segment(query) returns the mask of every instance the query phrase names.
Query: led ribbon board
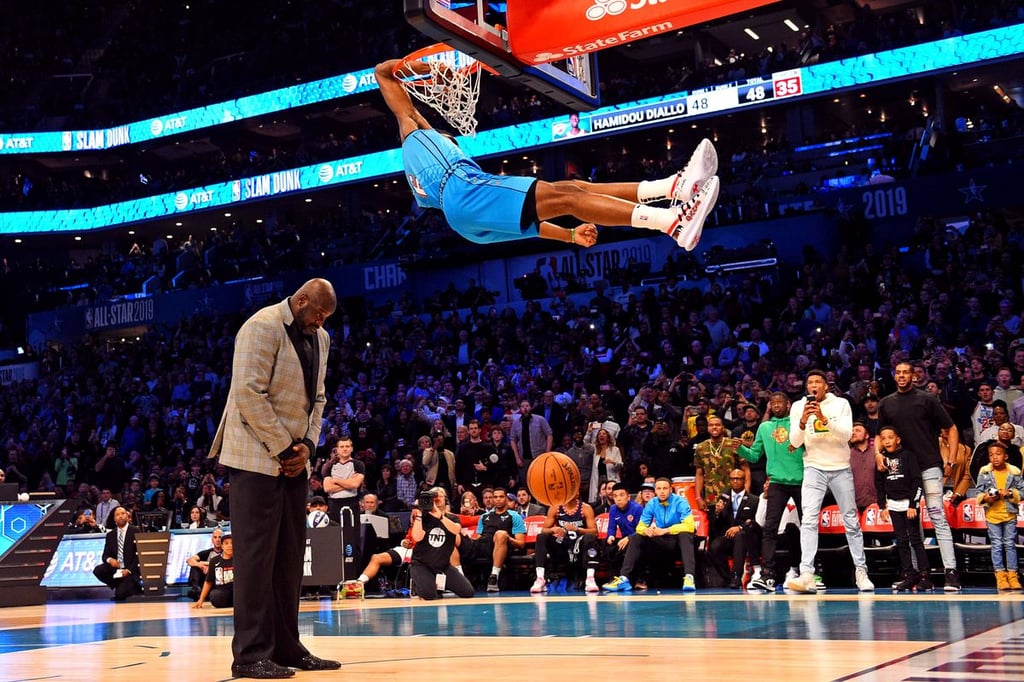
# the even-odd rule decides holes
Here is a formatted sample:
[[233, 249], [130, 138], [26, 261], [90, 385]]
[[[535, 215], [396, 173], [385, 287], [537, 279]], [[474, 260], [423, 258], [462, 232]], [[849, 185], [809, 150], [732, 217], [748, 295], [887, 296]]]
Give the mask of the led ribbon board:
[[[782, 99], [795, 99], [853, 87], [871, 85], [980, 62], [1024, 54], [1024, 24], [1012, 26], [758, 77], [693, 91], [677, 93], [606, 107], [580, 115], [580, 127], [591, 134], [658, 125], [682, 119], [695, 119]], [[145, 198], [85, 209], [0, 213], [0, 234], [44, 233], [100, 229], [264, 199], [284, 194], [305, 191], [399, 174], [403, 171], [400, 148], [266, 174]], [[480, 158], [549, 145], [556, 140], [565, 140], [567, 115], [481, 132], [473, 138], [460, 138], [460, 144], [469, 155]]]
[[0, 133], [0, 154], [29, 154], [75, 152], [110, 149], [116, 147], [150, 141], [181, 133], [192, 132], [235, 121], [257, 117], [311, 104], [328, 101], [377, 89], [377, 84], [372, 68], [297, 85], [145, 120], [102, 129], [22, 133]]

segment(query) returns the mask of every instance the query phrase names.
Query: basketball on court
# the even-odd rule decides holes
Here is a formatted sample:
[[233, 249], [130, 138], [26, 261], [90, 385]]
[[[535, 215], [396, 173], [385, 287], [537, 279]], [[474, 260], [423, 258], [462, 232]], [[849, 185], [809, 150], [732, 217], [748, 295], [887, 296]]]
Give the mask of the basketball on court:
[[546, 452], [535, 458], [530, 465], [527, 474], [527, 485], [534, 498], [540, 503], [547, 506], [563, 505], [578, 494], [580, 483], [580, 472], [574, 461], [566, 455], [556, 452]]

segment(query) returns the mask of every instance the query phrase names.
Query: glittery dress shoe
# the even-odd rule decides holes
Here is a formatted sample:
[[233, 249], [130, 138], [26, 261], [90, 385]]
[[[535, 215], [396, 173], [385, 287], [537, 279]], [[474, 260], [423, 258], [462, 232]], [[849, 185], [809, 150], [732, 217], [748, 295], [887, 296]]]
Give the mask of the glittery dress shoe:
[[341, 668], [341, 663], [337, 661], [326, 659], [322, 659], [311, 654], [307, 654], [296, 661], [285, 663], [288, 667], [306, 671], [312, 671], [335, 670]]
[[286, 667], [284, 667], [268, 659], [264, 659], [253, 663], [241, 664], [232, 664], [231, 671], [233, 676], [242, 678], [265, 679], [276, 679], [289, 678], [294, 676], [294, 671]]

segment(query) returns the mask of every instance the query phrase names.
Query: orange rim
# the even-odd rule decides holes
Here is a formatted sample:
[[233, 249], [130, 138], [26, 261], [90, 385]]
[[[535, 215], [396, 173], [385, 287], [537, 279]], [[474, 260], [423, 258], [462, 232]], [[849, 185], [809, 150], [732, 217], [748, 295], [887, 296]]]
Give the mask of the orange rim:
[[[433, 44], [413, 51], [399, 61], [393, 69], [393, 75], [401, 80], [405, 80], [409, 76], [402, 72], [410, 62], [420, 61], [427, 57], [452, 52], [459, 52], [444, 42]], [[469, 74], [481, 68], [494, 75], [500, 75], [495, 69], [484, 63], [474, 58], [472, 63], [457, 70], [459, 74]], [[417, 79], [417, 82], [428, 84], [433, 80], [428, 77]]]

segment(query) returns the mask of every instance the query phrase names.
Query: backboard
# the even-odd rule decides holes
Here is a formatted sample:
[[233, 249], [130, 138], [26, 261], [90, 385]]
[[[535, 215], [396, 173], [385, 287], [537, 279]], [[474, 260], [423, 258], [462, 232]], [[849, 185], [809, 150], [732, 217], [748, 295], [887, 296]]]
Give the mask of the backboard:
[[405, 18], [414, 28], [433, 39], [447, 44], [494, 68], [502, 77], [517, 81], [574, 110], [590, 111], [599, 105], [597, 57], [592, 53], [544, 64], [528, 65], [518, 60], [510, 51], [506, 23], [506, 3], [483, 0], [405, 0]]

